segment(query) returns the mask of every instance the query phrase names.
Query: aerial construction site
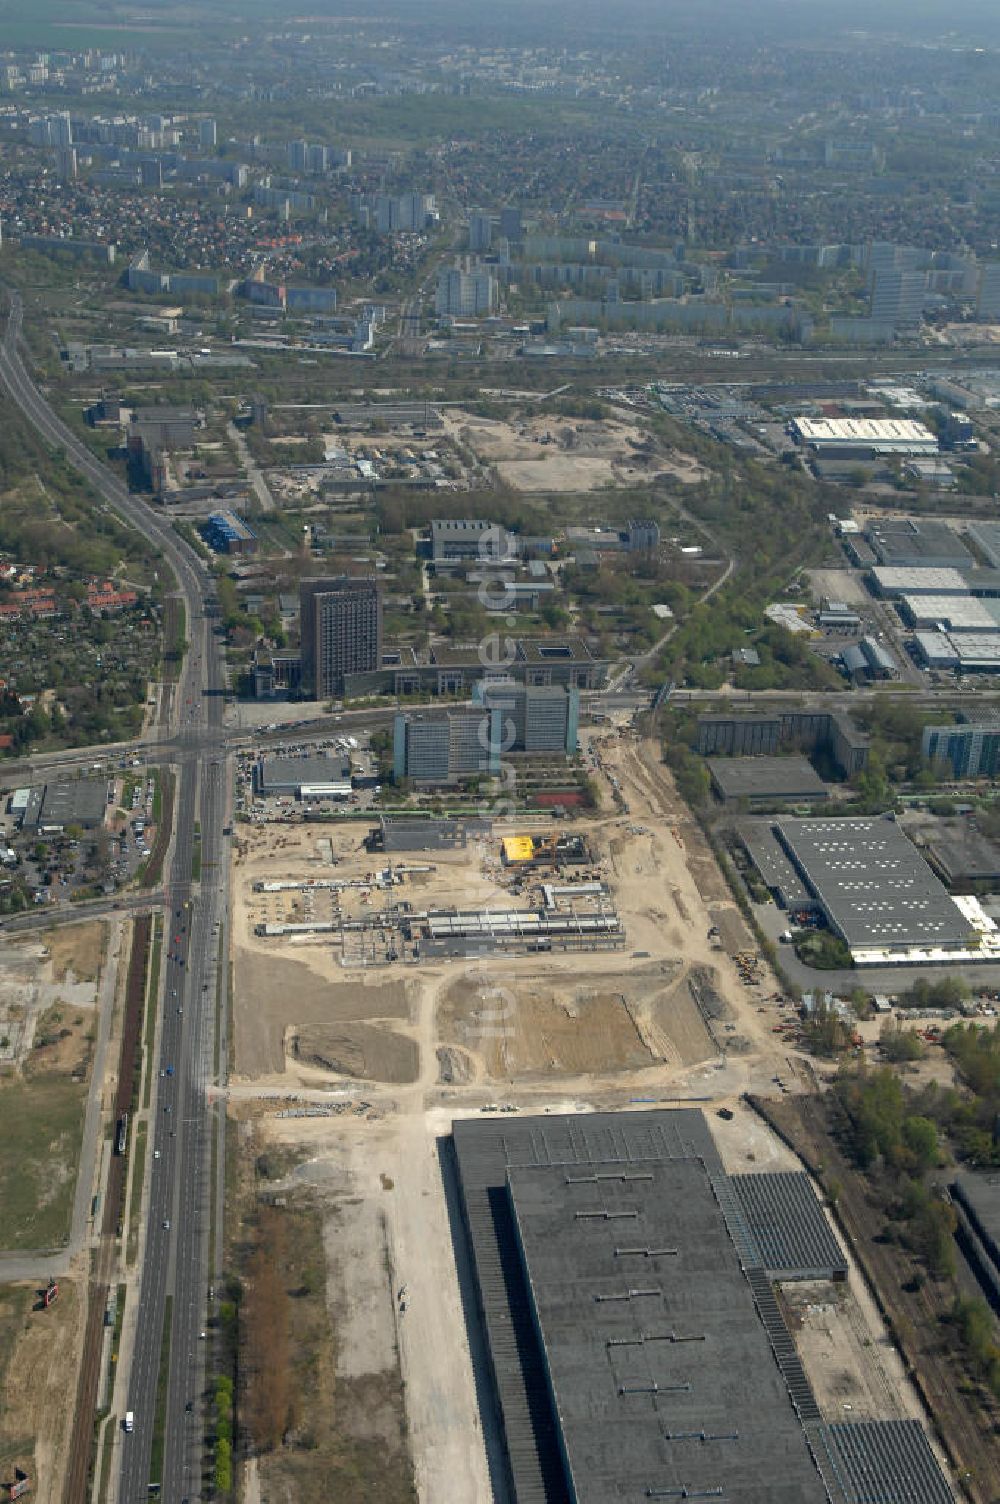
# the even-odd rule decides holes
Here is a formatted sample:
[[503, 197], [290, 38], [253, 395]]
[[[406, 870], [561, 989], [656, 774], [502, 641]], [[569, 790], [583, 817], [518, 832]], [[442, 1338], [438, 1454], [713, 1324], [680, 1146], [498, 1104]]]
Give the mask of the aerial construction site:
[[[265, 1190], [290, 1203], [303, 1196], [322, 1219], [335, 1364], [323, 1383], [359, 1400], [339, 1411], [337, 1442], [409, 1450], [418, 1497], [476, 1504], [495, 1495], [501, 1426], [481, 1394], [482, 1337], [470, 1315], [467, 1255], [445, 1165], [454, 1120], [704, 1104], [725, 1172], [803, 1169], [798, 1160], [746, 1104], [745, 1097], [813, 1083], [813, 1065], [778, 1028], [793, 1012], [753, 940], [707, 843], [662, 763], [658, 746], [625, 727], [589, 731], [583, 748], [599, 782], [600, 806], [572, 821], [544, 817], [422, 821], [406, 818], [244, 829], [235, 843], [233, 961], [237, 1013], [228, 1100], [251, 1164], [274, 1158], [282, 1173]], [[797, 1336], [820, 1407], [900, 1420], [919, 1418], [922, 1409], [857, 1271], [833, 1293], [793, 1298]], [[374, 1384], [385, 1402], [374, 1412], [360, 1401]]]

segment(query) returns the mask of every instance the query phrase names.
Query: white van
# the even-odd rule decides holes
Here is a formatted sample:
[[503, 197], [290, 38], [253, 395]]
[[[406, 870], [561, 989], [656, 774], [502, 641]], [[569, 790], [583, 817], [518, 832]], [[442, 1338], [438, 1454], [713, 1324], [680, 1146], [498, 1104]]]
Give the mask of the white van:
[[126, 1433], [132, 1433], [134, 1430], [134, 1412], [130, 1410], [126, 1412], [124, 1420], [124, 1429]]

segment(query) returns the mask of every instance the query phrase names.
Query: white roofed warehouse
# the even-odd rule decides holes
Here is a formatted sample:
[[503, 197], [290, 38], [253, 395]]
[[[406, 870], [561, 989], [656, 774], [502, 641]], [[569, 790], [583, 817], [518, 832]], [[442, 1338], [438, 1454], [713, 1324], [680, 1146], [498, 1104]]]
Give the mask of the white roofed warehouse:
[[778, 839], [831, 929], [846, 942], [855, 965], [942, 964], [958, 961], [996, 961], [1000, 956], [1000, 932], [975, 898], [950, 895], [893, 818], [880, 816], [780, 820], [775, 827]]
[[793, 438], [819, 458], [848, 458], [867, 459], [897, 455], [907, 457], [939, 455], [939, 443], [934, 433], [922, 423], [908, 419], [817, 419], [798, 417], [791, 420], [789, 428]]

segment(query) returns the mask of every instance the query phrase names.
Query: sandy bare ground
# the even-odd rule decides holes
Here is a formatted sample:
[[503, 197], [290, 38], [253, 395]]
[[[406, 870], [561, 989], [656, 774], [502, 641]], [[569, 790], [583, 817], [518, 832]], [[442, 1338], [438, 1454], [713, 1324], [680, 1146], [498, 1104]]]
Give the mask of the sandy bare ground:
[[49, 1009], [59, 1006], [66, 1015], [79, 1009], [92, 1010], [96, 1002], [96, 981], [102, 964], [105, 930], [104, 924], [92, 923], [79, 926], [69, 926], [44, 940], [15, 941], [4, 945], [0, 951], [0, 1034], [7, 1042], [0, 1046], [0, 1064], [22, 1066], [30, 1055], [38, 1022]]
[[657, 469], [668, 468], [645, 447], [646, 435], [640, 425], [617, 419], [596, 421], [542, 414], [512, 421], [487, 418], [452, 410], [444, 418], [449, 436], [473, 451], [480, 463], [494, 466], [505, 483], [524, 491], [585, 492], [607, 484], [625, 486], [642, 484]]
[[236, 1074], [248, 1078], [284, 1070], [288, 1032], [309, 1026], [347, 1025], [376, 1019], [407, 1020], [411, 1010], [405, 985], [398, 981], [351, 978], [326, 974], [310, 962], [322, 958], [329, 962], [329, 973], [333, 973], [332, 960], [318, 947], [312, 947], [307, 960], [278, 953], [261, 955], [241, 948], [237, 950], [238, 1001], [242, 1019], [236, 1042]]
[[838, 600], [855, 605], [871, 605], [871, 599], [857, 575], [846, 569], [815, 569], [807, 571], [814, 594], [818, 599]]

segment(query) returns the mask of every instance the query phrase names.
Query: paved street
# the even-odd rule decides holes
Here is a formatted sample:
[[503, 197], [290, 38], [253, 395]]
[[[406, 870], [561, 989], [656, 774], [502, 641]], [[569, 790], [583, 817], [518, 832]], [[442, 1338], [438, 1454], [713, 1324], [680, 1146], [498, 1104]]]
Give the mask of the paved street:
[[[134, 496], [85, 448], [36, 390], [20, 358], [21, 299], [13, 292], [10, 316], [0, 350], [0, 382], [43, 439], [64, 451], [71, 464], [98, 490], [110, 507], [154, 543], [172, 567], [185, 605], [188, 648], [174, 698], [170, 742], [158, 750], [177, 764], [174, 842], [166, 891], [164, 960], [161, 970], [163, 1016], [157, 1067], [172, 1074], [157, 1078], [156, 1122], [148, 1168], [151, 1178], [141, 1282], [129, 1295], [138, 1305], [127, 1406], [135, 1412], [135, 1429], [119, 1446], [118, 1481], [111, 1494], [119, 1504], [148, 1498], [150, 1481], [162, 1482], [162, 1499], [200, 1498], [205, 1348], [200, 1339], [207, 1317], [209, 1214], [219, 1195], [211, 1185], [211, 1124], [205, 1091], [214, 1073], [216, 1018], [216, 961], [226, 909], [225, 823], [229, 780], [221, 730], [224, 681], [221, 650], [213, 629], [215, 603], [208, 578], [193, 554], [143, 500]], [[172, 1297], [163, 1479], [150, 1480], [150, 1460], [167, 1295]], [[196, 823], [200, 822], [202, 882], [191, 883]], [[148, 896], [110, 903], [108, 911], [151, 903]], [[220, 1153], [216, 1170], [221, 1181], [224, 1169]]]

